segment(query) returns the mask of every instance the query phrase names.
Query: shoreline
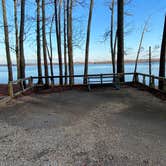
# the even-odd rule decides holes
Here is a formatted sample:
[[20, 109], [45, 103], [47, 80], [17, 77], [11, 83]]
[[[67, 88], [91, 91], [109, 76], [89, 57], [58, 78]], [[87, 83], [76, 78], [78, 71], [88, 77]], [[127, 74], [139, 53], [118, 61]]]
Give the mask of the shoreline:
[[[100, 61], [96, 62], [89, 62], [89, 64], [112, 64], [112, 62], [110, 61]], [[149, 61], [149, 59], [141, 59], [137, 62], [140, 63], [148, 63]], [[125, 60], [124, 63], [127, 64], [131, 64], [129, 63], [134, 64], [135, 62], [135, 60]], [[26, 66], [35, 66], [38, 64], [34, 63], [30, 63], [26, 64]], [[159, 59], [152, 59], [151, 63], [152, 61], [152, 63], [157, 62], [159, 62]], [[83, 66], [84, 62], [76, 62], [73, 64], [77, 65], [78, 64], [82, 64]], [[0, 64], [1, 67], [5, 66], [4, 67], [8, 65], [6, 64]], [[58, 65], [58, 63], [53, 63], [53, 65]], [[11, 65], [14, 66], [18, 66], [15, 64]], [[41, 64], [44, 65], [44, 63]]]

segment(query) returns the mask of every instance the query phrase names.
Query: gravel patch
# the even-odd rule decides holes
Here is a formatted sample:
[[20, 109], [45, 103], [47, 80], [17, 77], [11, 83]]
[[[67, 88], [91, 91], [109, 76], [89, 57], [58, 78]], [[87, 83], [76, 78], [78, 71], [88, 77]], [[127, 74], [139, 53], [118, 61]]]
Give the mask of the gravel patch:
[[165, 130], [166, 122], [166, 103], [146, 92], [139, 91], [133, 88], [129, 88], [118, 90], [113, 90], [108, 88], [104, 88], [89, 92], [76, 90], [55, 93], [42, 95], [34, 94], [30, 96], [25, 96], [16, 99], [7, 104], [0, 107], [0, 165], [35, 166], [43, 166], [47, 165], [56, 166], [115, 166], [165, 166], [166, 160], [166, 134]]

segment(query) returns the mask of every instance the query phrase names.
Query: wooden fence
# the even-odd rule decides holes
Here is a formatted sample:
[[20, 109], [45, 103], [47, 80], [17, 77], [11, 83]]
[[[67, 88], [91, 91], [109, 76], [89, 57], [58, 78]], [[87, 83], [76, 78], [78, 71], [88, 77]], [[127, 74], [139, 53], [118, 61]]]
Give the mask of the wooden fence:
[[[133, 81], [136, 82], [140, 83], [141, 84], [150, 88], [165, 92], [166, 92], [166, 78], [162, 77], [160, 77], [152, 75], [140, 73], [135, 73], [133, 79], [134, 77]], [[159, 82], [162, 81], [163, 83], [163, 89], [159, 89]]]
[[21, 93], [25, 92], [30, 89], [33, 88], [34, 84], [33, 86], [33, 81], [32, 77], [27, 77], [29, 78], [21, 79], [14, 81], [9, 82], [8, 87], [8, 92], [10, 97], [14, 97], [21, 94]]
[[[76, 75], [72, 76], [74, 79], [74, 84], [72, 85], [69, 84], [69, 78], [72, 78], [69, 76], [67, 76], [68, 81], [67, 84], [63, 84], [63, 86], [70, 86], [81, 85], [86, 86], [86, 84], [88, 88], [93, 85], [102, 85], [100, 86], [106, 85], [104, 84], [110, 85], [114, 84], [117, 88], [118, 87], [122, 84], [131, 83], [138, 83], [143, 85], [154, 89], [159, 90], [158, 86], [159, 82], [159, 81], [163, 81], [164, 85], [164, 89], [163, 87], [162, 91], [166, 92], [166, 78], [159, 77], [151, 75], [140, 73], [130, 73], [114, 74], [110, 73], [112, 74], [90, 74], [86, 76], [87, 82], [88, 83], [84, 84], [84, 75]], [[42, 77], [30, 77], [23, 79], [18, 80], [10, 82], [9, 81], [8, 88], [9, 96], [12, 97], [16, 96], [28, 90], [34, 88], [32, 87], [44, 86], [45, 82], [45, 78], [49, 80], [49, 86], [61, 86], [59, 83], [60, 76], [50, 76], [46, 77], [44, 76]], [[125, 77], [126, 82], [120, 82], [120, 78], [124, 75]], [[38, 82], [39, 78], [42, 79], [43, 82], [44, 83], [39, 85]], [[64, 83], [65, 81], [66, 76], [62, 76]]]

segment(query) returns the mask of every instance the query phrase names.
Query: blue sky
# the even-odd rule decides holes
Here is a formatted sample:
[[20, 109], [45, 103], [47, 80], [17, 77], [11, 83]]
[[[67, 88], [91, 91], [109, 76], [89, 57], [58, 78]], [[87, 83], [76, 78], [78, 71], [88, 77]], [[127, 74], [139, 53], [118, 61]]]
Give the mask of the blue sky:
[[[146, 32], [143, 43], [144, 50], [141, 54], [141, 58], [146, 58], [146, 52], [149, 46], [155, 47], [155, 45], [160, 45], [161, 43], [162, 34], [163, 30], [164, 16], [166, 12], [166, 4], [165, 0], [153, 0], [149, 1], [145, 0], [133, 0], [132, 3], [125, 7], [126, 11], [132, 14], [132, 16], [125, 16], [125, 31], [131, 31], [125, 35], [125, 49], [127, 53], [124, 59], [135, 59], [142, 30], [145, 22], [151, 14], [151, 18], [149, 24], [148, 32]], [[103, 61], [110, 60], [111, 58], [109, 44], [109, 40], [104, 42], [104, 33], [109, 30], [110, 20], [110, 13], [108, 5], [109, 0], [95, 0], [93, 15], [91, 34], [90, 53], [90, 61]], [[88, 11], [88, 5], [84, 8], [80, 7], [74, 9], [74, 18], [79, 18], [79, 22], [74, 27], [77, 32], [76, 36], [82, 40], [81, 44], [81, 48], [74, 47], [74, 61], [84, 61], [84, 49], [85, 35], [87, 23]], [[35, 33], [35, 22], [30, 24], [27, 20], [27, 25], [31, 25], [31, 36], [25, 40], [25, 53], [27, 62], [35, 62], [36, 58]], [[13, 0], [6, 0], [7, 2], [8, 21], [12, 26], [13, 22]], [[33, 3], [32, 5], [33, 0], [27, 0], [26, 15], [28, 16], [35, 17], [35, 7]], [[0, 53], [0, 63], [6, 63], [4, 47], [4, 43], [3, 42], [4, 36], [2, 35], [0, 37], [0, 49], [2, 50]], [[11, 25], [10, 32], [10, 37], [11, 45], [14, 46], [13, 29]], [[54, 50], [54, 58], [57, 62], [57, 58], [56, 43], [55, 38], [53, 38]], [[52, 12], [51, 7], [47, 7], [47, 16], [51, 16]], [[152, 54], [155, 58], [159, 57], [159, 49]], [[2, 11], [0, 7], [0, 25], [2, 25]], [[80, 35], [78, 29], [81, 28], [84, 33]], [[13, 62], [15, 62], [15, 56], [13, 52], [12, 55]], [[0, 32], [2, 34], [3, 30], [1, 27]]]
[[[128, 52], [128, 54], [125, 59], [128, 59], [135, 58], [142, 30], [145, 22], [150, 15], [152, 15], [151, 19], [149, 23], [149, 32], [146, 33], [144, 39], [143, 45], [147, 50], [150, 45], [153, 46], [160, 44], [162, 36], [163, 26], [164, 17], [166, 9], [166, 2], [162, 0], [153, 0], [149, 1], [141, 0], [133, 0], [133, 2], [128, 6], [126, 6], [126, 11], [128, 11], [133, 15], [130, 17], [126, 16], [125, 21], [128, 26], [126, 26], [126, 31], [133, 29], [130, 33], [125, 36], [125, 43], [126, 49], [127, 51], [129, 47], [133, 49]], [[107, 55], [108, 58], [109, 56], [109, 43], [102, 44], [97, 43], [97, 40], [103, 35], [105, 30], [109, 29], [110, 14], [108, 8], [103, 1], [96, 1], [95, 7], [94, 10], [94, 14], [92, 28], [92, 34], [91, 47], [94, 49], [91, 49], [91, 55], [96, 54], [102, 58], [102, 54]], [[97, 47], [94, 46], [97, 45]]]

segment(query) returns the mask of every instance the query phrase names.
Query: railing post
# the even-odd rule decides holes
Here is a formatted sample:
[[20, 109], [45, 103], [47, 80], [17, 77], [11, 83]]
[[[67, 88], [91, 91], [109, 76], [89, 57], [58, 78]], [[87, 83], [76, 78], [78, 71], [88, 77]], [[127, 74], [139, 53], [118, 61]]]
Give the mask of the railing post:
[[14, 97], [13, 86], [12, 82], [9, 82], [8, 85], [8, 94], [12, 99]]
[[101, 86], [103, 83], [103, 76], [104, 75], [100, 74]]
[[88, 75], [87, 74], [83, 76], [83, 84], [86, 85], [88, 84]]
[[149, 87], [151, 87], [152, 83], [152, 76], [150, 74], [149, 79]]
[[151, 77], [151, 81], [150, 86], [151, 88], [155, 88], [155, 79], [153, 75]]
[[133, 81], [134, 83], [138, 83], [139, 82], [138, 73], [134, 73], [134, 77]]
[[[51, 81], [51, 88], [55, 87], [54, 86], [54, 79], [52, 75], [50, 79]], [[64, 78], [63, 76], [62, 79]]]
[[52, 80], [51, 82], [51, 88], [55, 87], [54, 86], [54, 84]]
[[90, 80], [90, 79], [87, 75], [87, 79], [88, 91], [91, 91]]
[[164, 79], [163, 82], [163, 91], [166, 92], [166, 79]]
[[21, 78], [21, 84], [22, 90], [24, 93], [24, 82]]
[[31, 76], [29, 79], [29, 85], [32, 89], [33, 85], [33, 78]]
[[117, 74], [116, 78], [115, 76], [115, 87], [118, 91], [120, 88], [120, 76], [121, 78], [120, 74]]
[[143, 75], [143, 85], [146, 85], [146, 77], [147, 76]]

